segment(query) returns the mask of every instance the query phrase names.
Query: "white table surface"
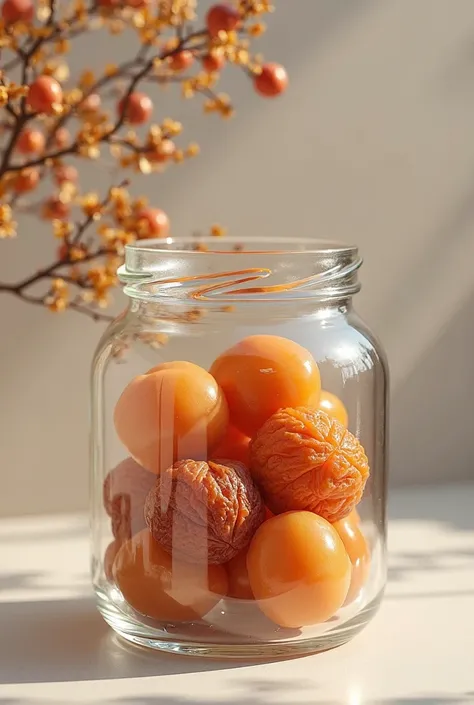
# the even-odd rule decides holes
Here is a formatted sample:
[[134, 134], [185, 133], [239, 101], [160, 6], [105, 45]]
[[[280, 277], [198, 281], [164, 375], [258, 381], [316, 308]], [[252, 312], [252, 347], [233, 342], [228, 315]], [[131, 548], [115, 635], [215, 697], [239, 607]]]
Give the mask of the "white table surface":
[[373, 622], [350, 643], [338, 649], [306, 658], [259, 664], [243, 664], [161, 655], [130, 647], [117, 640], [95, 610], [88, 577], [88, 533], [86, 517], [27, 518], [0, 520], [0, 705], [48, 705], [76, 703], [114, 705], [474, 705], [474, 484], [393, 491], [390, 504], [390, 580], [383, 606]]

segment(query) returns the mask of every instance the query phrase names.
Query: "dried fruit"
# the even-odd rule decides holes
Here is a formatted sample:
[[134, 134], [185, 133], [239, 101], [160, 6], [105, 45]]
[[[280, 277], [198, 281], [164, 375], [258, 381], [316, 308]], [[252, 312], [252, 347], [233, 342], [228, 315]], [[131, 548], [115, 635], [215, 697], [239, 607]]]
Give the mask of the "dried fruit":
[[264, 504], [247, 468], [241, 463], [228, 461], [226, 465], [211, 461], [182, 460], [160, 474], [156, 484], [147, 497], [145, 507], [145, 520], [154, 538], [170, 553], [179, 560], [205, 562], [212, 564], [226, 563], [247, 546], [256, 530], [264, 518]]
[[280, 408], [302, 406], [317, 406], [320, 395], [320, 375], [318, 367], [313, 357], [306, 349], [289, 339], [271, 335], [255, 335], [242, 340], [219, 356], [212, 365], [210, 371], [222, 389], [228, 401], [231, 423], [243, 433], [252, 436]]
[[318, 408], [339, 421], [343, 426], [348, 427], [348, 413], [342, 401], [335, 395], [325, 390], [321, 390], [321, 396]]
[[105, 510], [112, 520], [112, 529], [114, 537], [124, 540], [129, 538], [143, 529], [146, 525], [144, 517], [144, 508], [146, 496], [156, 481], [156, 476], [142, 467], [131, 458], [127, 458], [109, 472], [105, 479], [103, 487], [103, 501]]
[[123, 545], [119, 551], [113, 565], [113, 576], [126, 601], [138, 612], [148, 617], [159, 620], [186, 621], [199, 619], [213, 608], [227, 592], [228, 586], [227, 575], [224, 566], [209, 566], [197, 563], [181, 563], [170, 556], [152, 537], [149, 531], [145, 529]]
[[171, 466], [177, 460], [185, 458], [207, 458], [224, 436], [228, 425], [228, 411], [226, 401], [218, 385], [211, 375], [199, 366], [188, 362], [172, 362], [162, 364], [135, 378], [125, 389], [116, 405], [114, 419], [117, 434], [124, 445], [140, 465], [156, 473]]
[[278, 412], [266, 422], [251, 443], [250, 448], [252, 473], [262, 492], [266, 504], [275, 514], [292, 510], [307, 510], [320, 515], [329, 521], [334, 522], [347, 516], [361, 499], [369, 473], [368, 459], [358, 439], [337, 421], [321, 411], [305, 408], [287, 408]]
[[369, 576], [371, 559], [370, 550], [367, 541], [359, 527], [353, 521], [357, 518], [351, 515], [333, 524], [343, 543], [347, 552], [352, 565], [351, 581], [348, 594], [346, 598], [345, 604], [349, 604], [358, 597]]
[[257, 531], [249, 547], [247, 558], [247, 566], [252, 591], [265, 615], [282, 627], [295, 628], [322, 623], [335, 614], [345, 601], [351, 578], [351, 564], [343, 543], [335, 529], [323, 518], [309, 512], [288, 512], [268, 520]]
[[213, 458], [217, 460], [231, 460], [241, 462], [248, 467], [249, 465], [249, 450], [250, 438], [242, 434], [236, 429], [234, 427], [230, 426], [227, 431], [226, 435], [218, 446], [213, 452]]
[[116, 557], [122, 545], [122, 541], [116, 539], [108, 545], [104, 555], [104, 573], [106, 577], [109, 581], [113, 581], [113, 565]]

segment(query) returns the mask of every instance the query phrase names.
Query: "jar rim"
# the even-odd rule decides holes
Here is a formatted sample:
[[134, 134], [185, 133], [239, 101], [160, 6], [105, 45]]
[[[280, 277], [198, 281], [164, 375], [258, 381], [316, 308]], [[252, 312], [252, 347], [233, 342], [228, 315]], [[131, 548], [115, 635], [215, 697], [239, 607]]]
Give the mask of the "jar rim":
[[[262, 237], [250, 236], [238, 237], [232, 236], [218, 237], [210, 235], [204, 237], [184, 236], [138, 240], [125, 246], [126, 253], [132, 255], [138, 251], [142, 253], [171, 254], [192, 254], [197, 256], [210, 255], [247, 255], [251, 254], [280, 255], [330, 255], [357, 254], [359, 248], [355, 245], [343, 243], [333, 240], [323, 240], [307, 237]], [[259, 247], [250, 250], [247, 246], [271, 244], [271, 249]], [[214, 246], [218, 241], [230, 247], [227, 249], [219, 249]], [[198, 249], [198, 245], [205, 245], [205, 249]], [[293, 247], [284, 247], [291, 244]], [[280, 249], [274, 246], [281, 245]], [[212, 248], [207, 247], [212, 244]]]

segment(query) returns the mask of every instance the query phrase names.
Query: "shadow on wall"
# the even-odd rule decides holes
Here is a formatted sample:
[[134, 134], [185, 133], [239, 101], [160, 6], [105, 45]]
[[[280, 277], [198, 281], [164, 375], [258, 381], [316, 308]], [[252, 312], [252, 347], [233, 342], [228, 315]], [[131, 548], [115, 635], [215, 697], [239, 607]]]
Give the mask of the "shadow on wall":
[[[472, 414], [465, 413], [467, 396], [474, 387], [474, 364], [472, 356], [472, 347], [474, 343], [474, 289], [449, 323], [417, 362], [407, 377], [400, 382], [392, 398], [391, 462], [396, 471], [396, 482], [404, 484], [456, 480], [463, 478], [473, 478], [474, 436], [472, 425]], [[423, 423], [423, 418], [428, 418], [430, 423]]]

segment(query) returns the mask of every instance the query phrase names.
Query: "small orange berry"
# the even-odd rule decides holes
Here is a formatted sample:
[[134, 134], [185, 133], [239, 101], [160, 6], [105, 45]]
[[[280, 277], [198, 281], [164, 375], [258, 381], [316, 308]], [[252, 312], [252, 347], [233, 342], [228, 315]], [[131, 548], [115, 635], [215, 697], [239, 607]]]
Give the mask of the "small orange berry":
[[62, 102], [63, 94], [61, 86], [52, 76], [42, 75], [37, 78], [31, 85], [26, 100], [28, 106], [35, 112], [49, 114], [53, 113], [53, 105]]
[[56, 132], [54, 136], [54, 142], [57, 147], [61, 149], [67, 146], [71, 142], [71, 137], [69, 131], [64, 127], [60, 127]]
[[281, 65], [274, 63], [267, 63], [262, 66], [261, 73], [255, 76], [254, 81], [255, 90], [263, 97], [275, 97], [281, 95], [287, 89], [289, 81], [286, 69]]
[[144, 123], [150, 119], [153, 109], [153, 103], [149, 96], [140, 92], [134, 92], [127, 98], [123, 98], [118, 105], [118, 111], [120, 115], [125, 114], [125, 117], [129, 123], [138, 125]]
[[210, 36], [214, 38], [222, 31], [229, 32], [237, 28], [241, 21], [240, 13], [235, 8], [228, 4], [216, 4], [210, 8], [206, 16], [206, 23]]
[[101, 98], [99, 94], [95, 93], [92, 93], [79, 103], [78, 108], [78, 112], [83, 115], [85, 114], [97, 112], [101, 106]]
[[43, 134], [39, 130], [30, 128], [25, 128], [20, 135], [16, 145], [18, 151], [23, 154], [28, 154], [39, 153], [44, 149], [45, 143], [45, 139]]
[[69, 205], [63, 202], [58, 198], [53, 196], [46, 200], [43, 207], [42, 212], [42, 217], [47, 220], [65, 220], [69, 216], [70, 210]]
[[178, 52], [169, 57], [169, 64], [172, 70], [179, 72], [184, 71], [192, 65], [194, 61], [194, 57], [192, 52], [188, 50], [185, 50]]
[[224, 56], [216, 54], [208, 54], [202, 57], [202, 65], [204, 70], [208, 73], [214, 73], [219, 71], [223, 68], [225, 64], [225, 60]]
[[152, 149], [148, 150], [145, 155], [148, 160], [152, 163], [162, 163], [167, 161], [173, 156], [176, 151], [176, 145], [171, 140], [165, 139], [158, 145]]
[[64, 243], [58, 247], [56, 251], [56, 255], [58, 260], [63, 261], [65, 261], [69, 259], [69, 248], [67, 244]]
[[54, 179], [57, 185], [62, 185], [66, 183], [73, 183], [77, 182], [78, 178], [78, 173], [77, 169], [73, 166], [69, 165], [63, 165], [55, 169], [54, 174]]
[[40, 178], [40, 174], [38, 168], [29, 168], [21, 171], [16, 177], [13, 182], [13, 186], [14, 190], [18, 193], [24, 193], [35, 189], [39, 182]]
[[167, 237], [169, 232], [170, 222], [166, 213], [160, 209], [147, 208], [140, 212], [137, 217], [139, 222], [143, 227], [142, 237], [148, 238], [151, 237]]
[[28, 23], [32, 21], [34, 17], [34, 7], [31, 0], [5, 0], [2, 6], [1, 15], [6, 25], [21, 21]]

